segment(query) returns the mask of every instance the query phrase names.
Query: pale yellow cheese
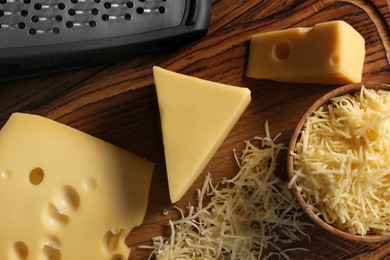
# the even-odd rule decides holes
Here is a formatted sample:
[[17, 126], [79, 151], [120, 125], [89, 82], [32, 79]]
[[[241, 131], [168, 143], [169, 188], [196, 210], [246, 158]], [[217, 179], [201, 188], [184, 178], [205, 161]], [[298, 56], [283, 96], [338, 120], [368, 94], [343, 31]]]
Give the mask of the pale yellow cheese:
[[45, 118], [33, 115], [14, 113], [0, 132], [0, 203], [1, 207], [0, 236], [0, 259], [49, 259], [53, 260], [66, 259], [116, 259], [128, 259], [130, 251], [124, 240], [132, 228], [142, 223], [146, 211], [152, 174], [154, 166], [151, 162], [96, 138], [69, 127]]
[[154, 66], [154, 72], [161, 122], [170, 196], [172, 203], [179, 201], [204, 168], [238, 120], [250, 102], [250, 90], [246, 88], [235, 87], [208, 81], [172, 72]]
[[367, 233], [390, 234], [390, 168], [390, 92], [386, 91], [363, 88], [354, 94], [346, 94], [335, 98], [315, 111], [308, 119], [304, 126], [299, 139], [295, 147], [294, 160], [294, 177], [291, 181], [290, 186], [295, 181], [307, 204], [313, 211], [327, 222], [340, 229], [353, 234], [366, 235]]
[[299, 240], [298, 234], [304, 234], [303, 229], [311, 224], [300, 221], [302, 210], [287, 186], [287, 183], [281, 180], [274, 174], [281, 151], [285, 149], [285, 145], [275, 142], [279, 135], [272, 139], [266, 122], [266, 137], [257, 137], [252, 141], [245, 141], [246, 145], [240, 158], [234, 153], [240, 168], [239, 172], [232, 179], [224, 179], [217, 183], [213, 183], [210, 173], [206, 176], [202, 188], [198, 190], [197, 206], [191, 205], [184, 211], [176, 207], [181, 214], [181, 218], [177, 220], [169, 220], [170, 230], [168, 237], [157, 236], [153, 238], [153, 246], [142, 246], [142, 248], [153, 250], [149, 258], [158, 260], [169, 259], [189, 259], [193, 260], [216, 259], [238, 259], [242, 260], [259, 259], [277, 259], [290, 259], [288, 252], [307, 249], [290, 247], [293, 243]]
[[365, 40], [353, 27], [343, 21], [332, 21], [317, 24], [311, 28], [295, 28], [277, 31], [268, 32], [252, 36], [251, 40], [249, 60], [247, 71], [247, 76], [252, 78], [267, 79], [283, 82], [334, 84], [344, 84], [361, 82], [365, 55]]

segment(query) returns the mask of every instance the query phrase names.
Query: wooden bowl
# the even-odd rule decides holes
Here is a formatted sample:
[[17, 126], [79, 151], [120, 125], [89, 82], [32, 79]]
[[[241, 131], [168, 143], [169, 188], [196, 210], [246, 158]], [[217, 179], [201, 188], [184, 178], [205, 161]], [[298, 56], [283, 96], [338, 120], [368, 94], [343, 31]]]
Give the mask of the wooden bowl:
[[[363, 86], [368, 89], [381, 89], [390, 91], [390, 85], [379, 83], [357, 83], [355, 84], [351, 84], [340, 87], [329, 92], [320, 98], [311, 106], [307, 110], [301, 118], [296, 127], [293, 133], [289, 146], [287, 158], [287, 164], [289, 179], [291, 180], [294, 175], [294, 159], [293, 152], [294, 152], [296, 143], [300, 135], [302, 129], [307, 119], [317, 110], [331, 99], [338, 96], [359, 91]], [[364, 242], [377, 242], [388, 241], [390, 240], [390, 236], [377, 234], [356, 235], [343, 231], [332, 226], [318, 216], [311, 210], [299, 191], [297, 190], [297, 186], [294, 181], [292, 184], [292, 190], [298, 202], [306, 214], [317, 224], [324, 229], [337, 236], [351, 241]]]

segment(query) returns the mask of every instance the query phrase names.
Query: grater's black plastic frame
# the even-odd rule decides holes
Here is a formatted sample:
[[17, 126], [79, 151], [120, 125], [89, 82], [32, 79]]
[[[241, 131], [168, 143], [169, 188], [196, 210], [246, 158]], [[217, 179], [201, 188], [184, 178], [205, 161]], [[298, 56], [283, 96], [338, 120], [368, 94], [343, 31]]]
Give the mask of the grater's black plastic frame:
[[83, 67], [91, 65], [117, 61], [118, 60], [152, 52], [159, 52], [177, 47], [203, 36], [207, 33], [210, 21], [211, 5], [210, 0], [189, 0], [190, 4], [186, 8], [184, 18], [179, 26], [172, 27], [148, 32], [116, 37], [69, 43], [25, 47], [7, 48], [0, 49], [0, 81], [11, 80], [41, 75], [50, 73]]

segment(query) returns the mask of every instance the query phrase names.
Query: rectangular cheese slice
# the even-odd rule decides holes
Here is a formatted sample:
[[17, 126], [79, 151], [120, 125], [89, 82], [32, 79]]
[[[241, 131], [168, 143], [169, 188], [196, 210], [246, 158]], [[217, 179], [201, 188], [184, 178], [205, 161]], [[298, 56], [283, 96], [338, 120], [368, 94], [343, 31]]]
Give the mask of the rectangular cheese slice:
[[154, 167], [152, 163], [131, 153], [72, 128], [42, 117], [28, 114], [14, 113], [0, 132], [0, 203], [1, 207], [0, 236], [0, 259], [82, 259], [107, 260], [128, 259], [130, 251], [125, 242], [125, 238], [134, 227], [141, 224], [146, 211], [152, 174]]
[[238, 120], [250, 102], [250, 89], [231, 86], [199, 79], [162, 69], [154, 66], [154, 77], [156, 86], [161, 122], [170, 196], [172, 203], [179, 201], [200, 174]]
[[269, 79], [282, 82], [311, 83], [328, 84], [344, 84], [360, 82], [362, 78], [362, 74], [365, 55], [365, 40], [353, 27], [343, 21], [333, 21], [317, 24], [311, 28], [295, 28], [277, 31], [268, 32], [252, 36], [251, 40], [247, 76], [260, 79]]

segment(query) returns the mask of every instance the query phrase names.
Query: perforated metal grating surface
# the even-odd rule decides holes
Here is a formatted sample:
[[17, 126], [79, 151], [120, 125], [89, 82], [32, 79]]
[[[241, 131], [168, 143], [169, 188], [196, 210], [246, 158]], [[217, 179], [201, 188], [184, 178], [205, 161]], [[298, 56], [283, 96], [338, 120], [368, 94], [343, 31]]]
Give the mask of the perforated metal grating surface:
[[35, 46], [60, 43], [67, 43], [122, 36], [157, 30], [170, 27], [178, 26], [181, 22], [185, 13], [186, 1], [180, 0], [0, 0], [0, 48]]

